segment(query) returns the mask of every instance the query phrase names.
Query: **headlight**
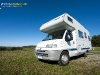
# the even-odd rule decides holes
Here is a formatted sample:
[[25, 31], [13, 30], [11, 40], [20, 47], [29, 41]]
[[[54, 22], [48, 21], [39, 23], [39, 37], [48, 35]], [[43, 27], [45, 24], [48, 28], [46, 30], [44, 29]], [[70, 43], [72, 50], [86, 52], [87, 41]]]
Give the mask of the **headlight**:
[[57, 48], [57, 44], [48, 44], [47, 43], [46, 48]]
[[47, 43], [46, 48], [52, 48], [52, 44], [48, 44]]
[[57, 44], [53, 44], [52, 48], [57, 48]]

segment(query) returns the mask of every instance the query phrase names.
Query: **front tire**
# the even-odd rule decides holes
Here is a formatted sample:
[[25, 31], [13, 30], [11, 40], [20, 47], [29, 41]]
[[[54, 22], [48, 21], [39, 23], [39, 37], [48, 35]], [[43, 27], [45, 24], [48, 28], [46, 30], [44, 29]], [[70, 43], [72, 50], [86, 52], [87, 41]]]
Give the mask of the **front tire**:
[[69, 56], [68, 52], [64, 51], [63, 51], [60, 56], [58, 63], [59, 65], [64, 66], [68, 65], [69, 63]]

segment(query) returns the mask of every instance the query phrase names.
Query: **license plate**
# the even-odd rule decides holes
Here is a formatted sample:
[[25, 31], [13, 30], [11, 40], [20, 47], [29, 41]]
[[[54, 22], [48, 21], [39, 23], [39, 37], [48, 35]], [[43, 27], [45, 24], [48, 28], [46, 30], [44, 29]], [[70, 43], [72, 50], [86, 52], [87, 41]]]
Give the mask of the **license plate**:
[[42, 56], [38, 56], [39, 59], [42, 59]]

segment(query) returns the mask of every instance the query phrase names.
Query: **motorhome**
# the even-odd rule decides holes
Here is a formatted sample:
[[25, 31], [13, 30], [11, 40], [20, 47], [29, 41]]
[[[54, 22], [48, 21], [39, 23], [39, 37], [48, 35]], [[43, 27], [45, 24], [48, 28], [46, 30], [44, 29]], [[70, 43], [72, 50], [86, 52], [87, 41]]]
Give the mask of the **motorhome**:
[[47, 34], [46, 38], [45, 38], [39, 43], [37, 45], [34, 53], [35, 53], [36, 58], [40, 59], [38, 60], [43, 60], [58, 61], [58, 64], [62, 66], [64, 66], [68, 64], [70, 59], [70, 57], [76, 56], [80, 55], [87, 56], [87, 52], [92, 50], [91, 44], [90, 35], [89, 31], [84, 27], [76, 20], [71, 16], [67, 13], [65, 13], [53, 19], [48, 22], [43, 24], [40, 28], [40, 32], [41, 31]]

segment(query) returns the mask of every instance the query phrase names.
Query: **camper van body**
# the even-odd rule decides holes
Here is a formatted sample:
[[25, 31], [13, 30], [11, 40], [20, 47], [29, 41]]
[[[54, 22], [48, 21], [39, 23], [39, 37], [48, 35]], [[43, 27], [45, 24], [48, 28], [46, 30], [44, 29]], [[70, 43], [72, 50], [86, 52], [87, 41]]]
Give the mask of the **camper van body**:
[[[85, 53], [91, 50], [92, 50], [90, 38], [90, 34], [88, 30], [83, 27], [80, 23], [68, 14], [66, 13], [63, 14], [44, 24], [40, 27], [40, 31], [45, 32], [43, 33], [47, 33], [47, 37], [41, 41], [41, 42], [37, 44], [35, 51], [35, 56], [39, 59], [44, 60], [59, 61], [61, 62], [62, 61], [62, 63], [59, 63], [62, 65], [67, 65], [70, 57], [77, 56], [83, 54], [87, 54]], [[61, 56], [64, 54], [66, 55], [67, 52], [67, 59], [66, 56]], [[63, 61], [67, 61], [67, 63], [63, 63], [64, 62]]]

